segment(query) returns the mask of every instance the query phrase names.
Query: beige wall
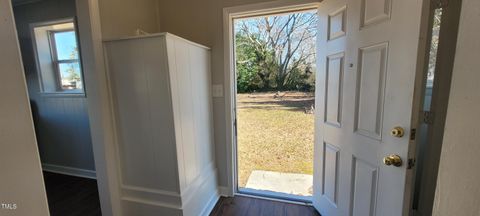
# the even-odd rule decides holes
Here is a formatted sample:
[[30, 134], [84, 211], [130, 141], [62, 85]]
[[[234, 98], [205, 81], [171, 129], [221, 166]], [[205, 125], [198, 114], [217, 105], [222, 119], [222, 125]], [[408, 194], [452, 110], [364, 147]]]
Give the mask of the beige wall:
[[[224, 84], [225, 75], [223, 62], [224, 58], [223, 51], [223, 8], [255, 3], [266, 2], [271, 0], [205, 0], [201, 1], [197, 0], [159, 0], [159, 10], [160, 31], [165, 32], [169, 32], [193, 41], [203, 44], [212, 48], [212, 84]], [[216, 159], [220, 186], [227, 186], [228, 176], [227, 172], [226, 143], [226, 133], [225, 98], [214, 98], [213, 102], [214, 114], [214, 126], [216, 150]]]
[[478, 160], [480, 152], [480, 131], [478, 127], [480, 120], [480, 87], [479, 83], [480, 79], [480, 63], [479, 59], [480, 55], [480, 31], [478, 27], [480, 19], [480, 1], [476, 0], [463, 0], [454, 68], [444, 136], [437, 183], [433, 215], [442, 216], [458, 215], [467, 216], [475, 216], [480, 215], [480, 170]]
[[103, 39], [108, 39], [134, 35], [137, 28], [150, 33], [158, 32], [157, 4], [157, 0], [99, 0], [100, 14], [101, 18], [102, 32]]
[[[100, 14], [102, 29], [102, 36], [104, 40], [107, 39], [132, 35], [138, 27], [147, 32], [169, 32], [212, 48], [212, 84], [224, 84], [223, 57], [223, 8], [248, 4], [271, 1], [272, 0], [156, 0], [100, 0]], [[227, 186], [227, 177], [226, 139], [225, 98], [213, 98], [214, 120], [214, 129], [216, 149], [216, 159], [220, 186]]]
[[[119, 37], [134, 35], [136, 29], [139, 28], [149, 33], [160, 32], [169, 32], [212, 48], [212, 84], [224, 84], [223, 45], [223, 8], [228, 7], [263, 2], [267, 2], [272, 0], [156, 0], [99, 0], [102, 31], [103, 40]], [[213, 102], [214, 116], [214, 125], [216, 149], [216, 156], [217, 166], [219, 170], [219, 184], [222, 186], [227, 186], [226, 147], [226, 139], [225, 98], [214, 98]]]
[[[0, 0], [0, 46], [2, 51], [0, 53], [0, 102], [0, 206], [0, 215], [4, 216], [15, 215], [36, 215], [43, 216], [48, 215], [48, 209], [43, 178], [41, 171], [38, 149], [36, 143], [32, 119], [25, 81], [24, 73], [20, 56], [19, 47], [10, 4], [10, 0]], [[14, 210], [4, 209], [3, 204], [15, 204], [17, 208]]]

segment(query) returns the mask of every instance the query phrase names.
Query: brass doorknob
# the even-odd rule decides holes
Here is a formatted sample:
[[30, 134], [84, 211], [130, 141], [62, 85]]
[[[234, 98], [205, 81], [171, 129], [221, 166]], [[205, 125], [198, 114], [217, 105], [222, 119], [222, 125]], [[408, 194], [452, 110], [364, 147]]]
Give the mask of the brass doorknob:
[[394, 137], [398, 137], [399, 138], [404, 136], [404, 129], [401, 127], [397, 127], [399, 126], [395, 127], [392, 129], [390, 134]]
[[392, 165], [398, 167], [402, 166], [402, 160], [399, 155], [393, 154], [391, 154], [383, 158], [383, 163], [388, 166]]

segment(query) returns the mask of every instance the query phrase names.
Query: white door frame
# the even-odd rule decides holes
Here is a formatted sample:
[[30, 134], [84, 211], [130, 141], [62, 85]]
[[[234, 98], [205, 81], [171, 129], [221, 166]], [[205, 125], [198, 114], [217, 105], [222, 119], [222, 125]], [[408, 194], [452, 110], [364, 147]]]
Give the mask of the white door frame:
[[[121, 209], [119, 196], [118, 169], [115, 158], [115, 136], [114, 136], [111, 100], [109, 94], [104, 59], [100, 19], [99, 0], [76, 0], [77, 23], [77, 27], [79, 34], [80, 47], [82, 51], [82, 59], [83, 73], [85, 81], [85, 93], [87, 96], [89, 118], [96, 172], [102, 215], [106, 216], [121, 215]], [[12, 6], [9, 10], [14, 10]], [[24, 79], [25, 85], [27, 81]]]
[[223, 10], [223, 23], [224, 55], [224, 61], [225, 81], [224, 79], [225, 93], [226, 127], [226, 139], [227, 171], [228, 183], [227, 188], [220, 187], [221, 194], [227, 196], [233, 196], [237, 191], [237, 170], [236, 145], [235, 126], [234, 128], [236, 113], [236, 86], [235, 63], [233, 32], [233, 20], [237, 18], [250, 17], [258, 16], [268, 14], [274, 14], [305, 10], [318, 8], [321, 0], [279, 0], [268, 2], [244, 5], [225, 8]]
[[122, 215], [120, 201], [118, 166], [116, 158], [115, 137], [113, 115], [113, 109], [109, 92], [106, 68], [104, 60], [104, 56], [100, 17], [99, 0], [76, 0], [77, 20], [80, 44], [82, 52], [82, 60], [85, 83], [85, 88], [87, 97], [90, 126], [97, 179], [102, 215], [109, 216], [118, 215]]
[[[418, 191], [417, 209], [414, 209], [416, 215], [431, 215], [433, 207], [439, 165], [443, 140], [446, 116], [447, 112], [452, 74], [455, 54], [459, 20], [461, 9], [461, 1], [450, 1], [447, 5], [443, 5], [442, 19], [435, 71], [436, 71], [432, 92], [431, 107], [430, 112], [434, 113], [432, 123], [428, 126], [427, 137], [427, 143], [423, 144], [425, 149], [424, 154], [419, 157], [423, 157], [423, 168], [421, 172], [415, 171], [415, 175], [420, 176], [420, 187]], [[427, 46], [425, 54], [425, 59], [429, 59], [429, 50], [431, 42], [431, 33], [433, 22], [433, 16], [434, 10], [438, 7], [441, 2], [440, 0], [432, 1], [433, 5], [438, 4], [430, 8], [428, 31], [427, 30], [428, 41], [426, 41]], [[423, 86], [426, 82], [426, 74], [428, 70], [428, 64], [424, 64], [424, 71]], [[422, 89], [421, 96], [424, 101], [425, 89]], [[421, 106], [419, 112], [424, 111]]]

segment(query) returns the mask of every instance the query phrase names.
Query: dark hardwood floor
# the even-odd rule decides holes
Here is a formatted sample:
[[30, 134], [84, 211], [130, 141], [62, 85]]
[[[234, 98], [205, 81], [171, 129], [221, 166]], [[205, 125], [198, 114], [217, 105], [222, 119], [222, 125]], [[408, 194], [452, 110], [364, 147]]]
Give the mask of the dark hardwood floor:
[[44, 177], [47, 193], [47, 197], [51, 216], [100, 216], [101, 214], [98, 192], [96, 180], [71, 176], [48, 172], [44, 172]]
[[[96, 180], [65, 175], [47, 172], [44, 172], [44, 176], [47, 193], [48, 202], [51, 216], [101, 216], [97, 185]], [[313, 207], [275, 201], [239, 196], [233, 197], [221, 197], [209, 216], [321, 216]]]
[[288, 203], [267, 200], [247, 197], [241, 196], [236, 196], [234, 197], [221, 197], [212, 211], [210, 216], [321, 216], [313, 207]]

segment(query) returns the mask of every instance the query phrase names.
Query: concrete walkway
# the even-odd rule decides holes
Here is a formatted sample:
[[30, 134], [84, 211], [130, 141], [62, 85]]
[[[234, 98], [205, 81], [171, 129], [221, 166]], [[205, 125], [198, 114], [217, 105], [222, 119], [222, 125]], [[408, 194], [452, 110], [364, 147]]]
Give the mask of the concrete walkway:
[[311, 175], [303, 174], [285, 173], [269, 171], [254, 170], [249, 177], [245, 188], [260, 190], [264, 190], [285, 193], [294, 195], [307, 196], [312, 196], [312, 188], [313, 176]]

